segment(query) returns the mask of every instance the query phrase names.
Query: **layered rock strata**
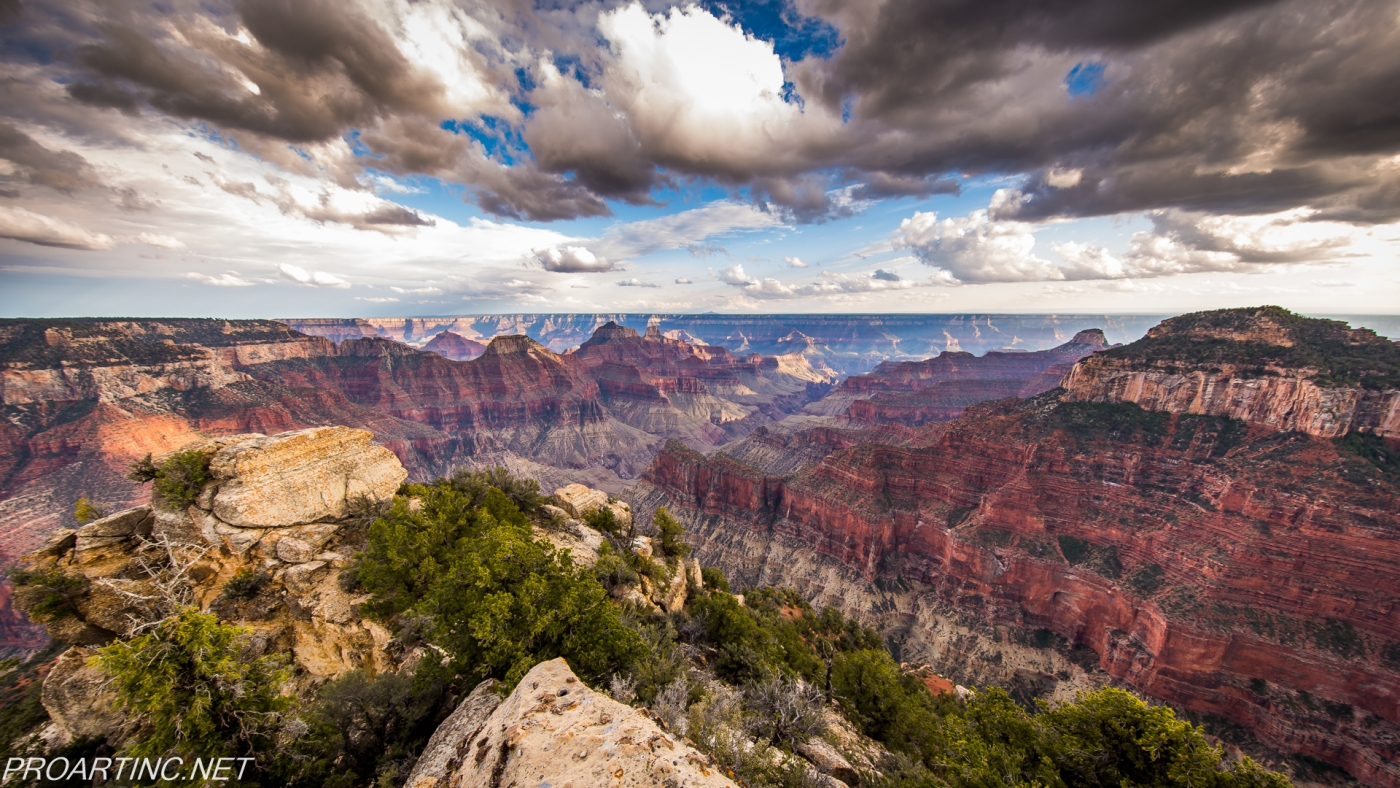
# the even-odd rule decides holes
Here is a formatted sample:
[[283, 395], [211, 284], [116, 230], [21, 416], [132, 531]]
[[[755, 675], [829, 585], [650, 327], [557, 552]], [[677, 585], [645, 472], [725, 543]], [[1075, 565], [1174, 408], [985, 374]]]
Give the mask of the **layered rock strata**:
[[1193, 314], [1167, 320], [1150, 330], [1144, 340], [1078, 363], [1063, 383], [1071, 399], [1088, 402], [1133, 402], [1148, 410], [1199, 415], [1224, 416], [1283, 430], [1331, 438], [1358, 431], [1400, 438], [1400, 367], [1395, 364], [1396, 344], [1367, 329], [1350, 329], [1342, 322], [1301, 318], [1274, 306], [1255, 309]]
[[[925, 440], [854, 442], [790, 473], [766, 473], [723, 454], [707, 457], [672, 442], [643, 477], [631, 499], [640, 519], [662, 504], [685, 522], [702, 561], [724, 567], [741, 583], [783, 583], [886, 627], [911, 660], [926, 661], [960, 681], [989, 676], [978, 655], [1015, 664], [997, 683], [1019, 681], [1034, 694], [1054, 694], [1057, 684], [1090, 682], [1100, 672], [1179, 707], [1228, 719], [1282, 752], [1303, 754], [1342, 766], [1368, 785], [1400, 786], [1400, 621], [1395, 615], [1400, 577], [1400, 494], [1393, 477], [1330, 442], [1220, 418], [1143, 412], [1134, 405], [1075, 403], [1051, 393], [1031, 400], [975, 406], [961, 420], [935, 427]], [[1064, 643], [1060, 656], [1021, 647]]]
[[912, 427], [957, 418], [967, 406], [988, 400], [1032, 396], [1057, 387], [1076, 361], [1110, 347], [1101, 329], [1090, 329], [1078, 333], [1068, 342], [1048, 350], [1033, 352], [991, 351], [982, 356], [951, 350], [922, 361], [883, 362], [868, 374], [849, 377], [836, 390], [819, 401], [805, 407], [805, 414], [848, 417], [855, 424], [867, 426], [896, 423]]

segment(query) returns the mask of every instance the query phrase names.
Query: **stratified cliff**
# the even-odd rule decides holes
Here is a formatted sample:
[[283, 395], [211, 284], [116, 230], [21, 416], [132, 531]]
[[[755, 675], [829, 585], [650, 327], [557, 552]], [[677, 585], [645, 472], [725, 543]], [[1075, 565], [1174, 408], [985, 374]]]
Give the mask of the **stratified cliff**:
[[[823, 394], [834, 372], [813, 370], [802, 358], [743, 357], [654, 335], [614, 337], [607, 326], [578, 354], [558, 355], [523, 335], [496, 337], [477, 358], [460, 362], [384, 339], [347, 339], [338, 345], [270, 321], [156, 320], [0, 320], [0, 392], [5, 416], [0, 429], [0, 566], [39, 546], [52, 529], [73, 523], [73, 501], [84, 495], [114, 510], [139, 504], [139, 488], [125, 477], [130, 463], [149, 453], [161, 454], [200, 437], [254, 432], [273, 433], [333, 423], [370, 429], [419, 480], [443, 474], [458, 466], [502, 464], [551, 488], [579, 480], [617, 492], [647, 465], [666, 438], [681, 438], [697, 448], [710, 448], [784, 416]], [[0, 593], [0, 648], [33, 645], [35, 632], [20, 633]]]
[[1134, 402], [1149, 410], [1228, 416], [1284, 430], [1295, 430], [1323, 437], [1337, 437], [1353, 430], [1400, 437], [1400, 362], [1396, 361], [1396, 344], [1368, 329], [1350, 329], [1342, 322], [1300, 317], [1275, 306], [1190, 314], [1164, 321], [1143, 339], [1080, 364], [1063, 383], [1072, 399], [1091, 402]]
[[[1200, 320], [1164, 324], [1149, 341], [1086, 358], [1070, 376], [1071, 391], [972, 406], [959, 420], [906, 431], [768, 431], [735, 445], [768, 472], [721, 453], [708, 457], [672, 443], [644, 475], [631, 501], [641, 517], [662, 504], [687, 521], [702, 561], [717, 564], [745, 583], [783, 583], [883, 625], [909, 656], [960, 680], [996, 680], [1031, 694], [1065, 695], [1064, 688], [1113, 678], [1181, 708], [1229, 720], [1281, 752], [1302, 754], [1341, 766], [1370, 786], [1400, 786], [1400, 484], [1382, 437], [1333, 441], [1310, 433], [1317, 419], [1277, 417], [1291, 412], [1288, 388], [1262, 386], [1244, 420], [1180, 409], [1144, 410], [1110, 385], [1088, 398], [1082, 383], [1128, 362], [1160, 369], [1171, 363], [1184, 380], [1221, 373], [1183, 359], [1159, 363], [1151, 344], [1193, 342]], [[1350, 373], [1352, 391], [1382, 391], [1400, 348], [1357, 339], [1370, 366], [1313, 366], [1312, 378], [1293, 377], [1324, 390]], [[1216, 358], [1241, 357], [1230, 372], [1238, 386], [1284, 378], [1248, 361], [1259, 333], [1214, 340]], [[1302, 334], [1334, 328], [1290, 316]], [[803, 458], [784, 466], [784, 450]]]
[[946, 351], [920, 362], [883, 362], [868, 374], [849, 377], [835, 391], [804, 409], [807, 414], [845, 417], [865, 426], [893, 423], [914, 426], [957, 418], [967, 406], [980, 402], [1016, 396], [1031, 396], [1057, 387], [1076, 361], [1110, 347], [1101, 329], [1089, 329], [1078, 333], [1068, 342], [1045, 351], [1029, 352], [991, 351], [981, 356], [959, 351]]

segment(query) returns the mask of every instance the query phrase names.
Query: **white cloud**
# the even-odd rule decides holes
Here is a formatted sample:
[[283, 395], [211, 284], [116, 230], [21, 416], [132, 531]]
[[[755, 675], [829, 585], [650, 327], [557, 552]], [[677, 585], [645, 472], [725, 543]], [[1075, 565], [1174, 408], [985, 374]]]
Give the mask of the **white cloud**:
[[672, 7], [667, 14], [650, 15], [638, 1], [598, 16], [597, 29], [608, 41], [601, 89], [610, 104], [625, 113], [632, 135], [659, 160], [674, 159], [710, 170], [769, 171], [800, 168], [804, 148], [841, 133], [841, 122], [813, 101], [804, 108], [784, 98], [785, 75], [782, 62], [770, 42], [746, 34], [738, 25], [727, 23], [698, 6]]
[[880, 269], [862, 276], [822, 272], [817, 279], [808, 283], [789, 285], [772, 278], [759, 278], [748, 275], [739, 263], [721, 270], [717, 276], [724, 283], [741, 289], [746, 295], [759, 299], [780, 299], [846, 295], [911, 289], [948, 283], [933, 278], [924, 282], [904, 279], [894, 272]]
[[11, 208], [0, 206], [0, 237], [46, 246], [92, 251], [110, 250], [115, 243], [109, 235], [92, 232], [75, 224], [50, 216], [32, 212], [23, 208]]
[[708, 238], [741, 232], [768, 229], [784, 224], [780, 217], [749, 204], [724, 200], [667, 216], [619, 225], [610, 228], [592, 247], [600, 253], [618, 259], [643, 256], [657, 251], [693, 247]]
[[186, 245], [180, 240], [169, 235], [165, 235], [142, 232], [135, 239], [137, 242], [147, 244], [161, 249], [173, 251], [175, 250], [184, 249]]
[[679, 277], [675, 279], [675, 284], [691, 284], [693, 283], [691, 279], [684, 277]]
[[636, 278], [630, 278], [630, 279], [618, 281], [617, 286], [629, 287], [655, 288], [660, 286], [653, 283], [645, 282]]
[[1013, 221], [993, 221], [986, 210], [975, 210], [966, 217], [939, 220], [935, 212], [919, 212], [902, 221], [895, 235], [895, 246], [909, 248], [923, 263], [947, 272], [959, 282], [979, 283], [1057, 280], [1066, 278], [1064, 272], [1052, 263], [1031, 253], [1035, 243], [1032, 224]]
[[194, 272], [187, 273], [185, 277], [197, 280], [209, 285], [220, 287], [241, 287], [252, 286], [256, 283], [245, 280], [235, 271], [230, 271], [217, 276]]
[[534, 257], [548, 271], [566, 273], [591, 273], [613, 271], [615, 266], [606, 258], [598, 256], [584, 246], [560, 246], [532, 250]]
[[797, 269], [804, 269], [808, 267], [808, 264], [797, 257], [793, 256], [794, 257], [785, 257], [784, 261], [789, 267]]
[[395, 303], [400, 301], [400, 299], [393, 297], [356, 297], [355, 300], [373, 303]]
[[302, 268], [291, 264], [284, 263], [277, 266], [283, 277], [306, 286], [315, 287], [350, 288], [350, 283], [332, 274], [323, 271], [309, 272]]
[[394, 292], [401, 294], [438, 295], [443, 293], [441, 288], [434, 286], [425, 286], [413, 288], [407, 288], [396, 286], [391, 286], [390, 289]]

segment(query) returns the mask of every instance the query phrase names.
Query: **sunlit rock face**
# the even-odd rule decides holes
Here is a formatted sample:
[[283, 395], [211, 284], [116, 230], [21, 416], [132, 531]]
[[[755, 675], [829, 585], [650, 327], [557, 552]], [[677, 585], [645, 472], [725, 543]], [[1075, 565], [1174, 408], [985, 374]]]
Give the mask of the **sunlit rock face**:
[[662, 730], [648, 715], [587, 688], [560, 658], [536, 665], [478, 727], [466, 713], [461, 725], [454, 726], [453, 736], [429, 745], [454, 752], [454, 756], [440, 768], [434, 758], [426, 761], [434, 765], [415, 772], [408, 780], [409, 788], [437, 788], [450, 785], [471, 788], [509, 785], [596, 786], [609, 785], [639, 788], [666, 785], [700, 788], [735, 788], [711, 759], [679, 738]]
[[[43, 547], [23, 557], [25, 568], [73, 580], [72, 614], [51, 618], [45, 625], [52, 637], [73, 645], [46, 677], [42, 698], [54, 724], [45, 737], [56, 747], [84, 737], [106, 736], [116, 744], [129, 734], [100, 673], [86, 665], [91, 648], [131, 634], [153, 616], [162, 597], [169, 578], [153, 575], [146, 568], [182, 565], [191, 593], [179, 603], [195, 605], [245, 629], [248, 658], [270, 653], [290, 654], [295, 671], [291, 691], [307, 693], [326, 679], [358, 668], [377, 673], [400, 669], [413, 655], [392, 647], [387, 630], [357, 612], [369, 596], [345, 591], [339, 581], [340, 569], [361, 544], [347, 541], [346, 525], [356, 506], [390, 498], [408, 474], [392, 452], [375, 444], [367, 431], [335, 426], [270, 435], [249, 434], [199, 440], [179, 448], [209, 458], [210, 477], [186, 509], [161, 500], [113, 514], [78, 528], [56, 530]], [[40, 588], [22, 585], [15, 594], [18, 607], [28, 610], [45, 592]], [[261, 577], [256, 590], [229, 594], [230, 581], [239, 577]]]

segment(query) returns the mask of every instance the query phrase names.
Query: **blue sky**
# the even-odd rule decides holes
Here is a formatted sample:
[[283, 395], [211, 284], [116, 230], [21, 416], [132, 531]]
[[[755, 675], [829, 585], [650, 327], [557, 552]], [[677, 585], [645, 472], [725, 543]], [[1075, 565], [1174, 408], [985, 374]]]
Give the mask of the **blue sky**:
[[[1155, 88], [1193, 96], [1194, 64], [1231, 29], [1278, 23], [1303, 4], [1214, 12], [1172, 31], [1149, 13], [1112, 20], [1077, 44], [1073, 19], [1006, 26], [976, 14], [948, 17], [900, 0], [846, 0], [821, 6], [784, 0], [690, 6], [614, 1], [533, 10], [529, 19], [500, 14], [489, 2], [352, 2], [335, 31], [310, 30], [323, 21], [219, 4], [144, 7], [116, 22], [102, 10], [33, 3], [5, 33], [6, 100], [0, 118], [0, 313], [13, 316], [71, 315], [366, 316], [548, 311], [919, 312], [1169, 312], [1271, 302], [1310, 312], [1395, 312], [1400, 290], [1395, 251], [1400, 231], [1380, 190], [1392, 175], [1389, 149], [1315, 154], [1327, 145], [1254, 130], [1306, 127], [1306, 116], [1252, 123], [1238, 102], [1164, 109]], [[203, 75], [157, 74], [109, 31], [124, 23], [172, 67]], [[1283, 78], [1262, 49], [1257, 73], [1239, 74], [1241, 92]], [[1300, 188], [1298, 180], [1327, 162], [1358, 175]], [[297, 24], [331, 42], [313, 54], [298, 51]], [[1362, 15], [1336, 24], [1369, 29]]]

